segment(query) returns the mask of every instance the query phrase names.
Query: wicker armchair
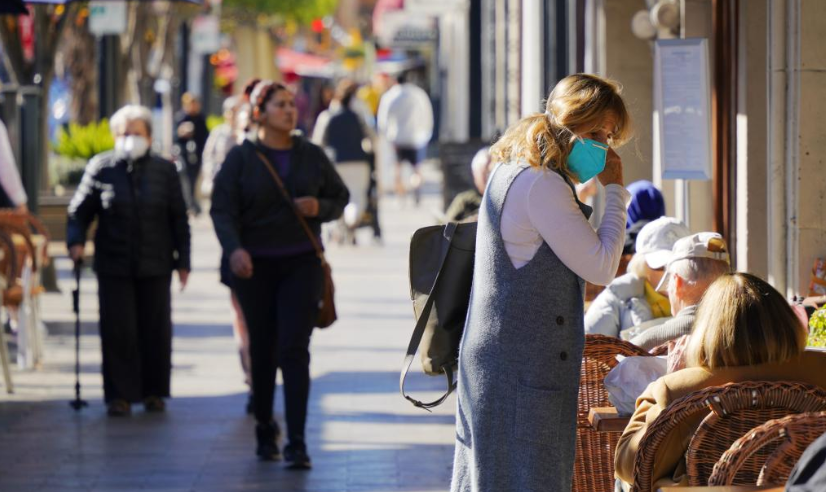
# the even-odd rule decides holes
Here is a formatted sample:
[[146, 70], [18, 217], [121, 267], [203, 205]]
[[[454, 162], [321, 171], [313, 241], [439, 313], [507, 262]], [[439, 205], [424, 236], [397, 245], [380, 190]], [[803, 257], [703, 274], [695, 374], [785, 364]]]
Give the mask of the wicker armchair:
[[645, 350], [630, 343], [616, 338], [602, 335], [586, 335], [581, 370], [578, 404], [576, 457], [572, 492], [612, 492], [614, 487], [614, 454], [621, 432], [596, 432], [588, 421], [589, 410], [593, 407], [602, 407], [611, 406], [603, 381], [608, 372], [617, 364], [616, 355], [633, 356], [650, 356]]
[[[794, 382], [780, 382], [752, 381], [754, 382], [731, 383], [721, 386], [707, 388], [690, 394], [673, 402], [651, 425], [640, 441], [634, 467], [634, 492], [654, 492], [653, 471], [654, 460], [659, 447], [665, 439], [681, 422], [702, 420], [691, 440], [686, 455], [686, 462], [689, 485], [707, 485], [715, 464], [732, 443], [755, 427], [770, 420], [793, 414], [826, 410], [826, 391], [818, 387]], [[752, 484], [758, 479], [754, 476]]]
[[757, 476], [756, 485], [777, 485], [785, 483], [795, 465], [807, 447], [815, 440], [826, 432], [826, 412], [818, 412], [792, 415], [779, 419], [771, 420], [757, 427], [737, 440], [722, 456], [715, 466], [709, 481], [708, 485], [730, 485], [747, 481], [753, 484], [752, 477]]
[[[0, 228], [0, 291], [4, 298], [9, 285], [16, 281], [18, 273], [18, 266], [16, 248], [12, 237]], [[14, 391], [10, 368], [11, 364], [4, 327], [0, 325], [0, 366], [2, 370], [7, 393], [12, 394]]]
[[36, 367], [43, 357], [43, 328], [40, 316], [40, 296], [44, 291], [41, 282], [41, 267], [47, 264], [49, 260], [47, 250], [49, 235], [41, 221], [32, 214], [2, 208], [0, 212], [0, 230], [12, 237], [16, 254], [15, 259], [17, 275], [6, 280], [8, 284], [3, 293], [2, 306], [9, 308], [18, 322], [18, 363], [27, 368]]

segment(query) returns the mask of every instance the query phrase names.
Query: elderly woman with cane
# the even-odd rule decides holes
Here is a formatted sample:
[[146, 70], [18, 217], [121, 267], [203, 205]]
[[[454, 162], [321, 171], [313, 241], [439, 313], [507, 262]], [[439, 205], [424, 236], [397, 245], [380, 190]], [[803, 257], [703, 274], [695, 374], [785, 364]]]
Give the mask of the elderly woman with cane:
[[142, 402], [148, 412], [165, 411], [164, 398], [170, 396], [172, 334], [170, 285], [173, 270], [177, 270], [182, 290], [186, 284], [190, 269], [190, 233], [185, 203], [175, 165], [150, 151], [152, 115], [147, 108], [128, 104], [113, 115], [109, 123], [115, 139], [115, 150], [95, 156], [87, 166], [80, 185], [70, 204], [68, 212], [67, 243], [71, 257], [76, 263], [82, 260], [88, 227], [97, 218], [94, 267], [98, 280], [98, 288], [105, 402], [110, 416], [130, 415], [132, 403]]

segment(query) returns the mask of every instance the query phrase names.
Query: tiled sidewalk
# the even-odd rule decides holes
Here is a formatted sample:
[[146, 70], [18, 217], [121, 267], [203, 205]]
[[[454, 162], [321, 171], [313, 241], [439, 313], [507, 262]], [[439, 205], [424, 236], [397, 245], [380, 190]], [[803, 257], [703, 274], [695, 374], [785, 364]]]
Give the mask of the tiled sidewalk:
[[[393, 198], [383, 201], [384, 247], [373, 246], [367, 230], [359, 231], [362, 246], [329, 248], [336, 281], [340, 321], [329, 330], [316, 332], [313, 341], [313, 381], [309, 428], [309, 447], [315, 468], [308, 472], [287, 471], [279, 464], [257, 462], [254, 456], [253, 420], [244, 413], [246, 394], [230, 328], [228, 292], [217, 280], [218, 247], [207, 216], [194, 221], [194, 272], [184, 293], [175, 292], [174, 311], [175, 322], [173, 395], [166, 414], [146, 414], [137, 406], [130, 418], [108, 419], [101, 401], [100, 357], [95, 313], [97, 309], [94, 278], [89, 272], [83, 280], [82, 384], [90, 407], [77, 414], [67, 405], [73, 394], [73, 349], [69, 262], [64, 259], [57, 261], [63, 294], [46, 295], [44, 310], [49, 327], [44, 368], [30, 372], [15, 371], [16, 394], [0, 393], [0, 492], [118, 491], [149, 490], [161, 492], [210, 491], [447, 491], [453, 450], [453, 398], [432, 414], [414, 408], [398, 395], [398, 371], [413, 323], [407, 285], [407, 243], [414, 228], [431, 223], [437, 201], [427, 196], [420, 209], [400, 206]], [[443, 380], [414, 374], [409, 382], [410, 389], [425, 397], [436, 396]], [[278, 418], [283, 421], [279, 391]]]

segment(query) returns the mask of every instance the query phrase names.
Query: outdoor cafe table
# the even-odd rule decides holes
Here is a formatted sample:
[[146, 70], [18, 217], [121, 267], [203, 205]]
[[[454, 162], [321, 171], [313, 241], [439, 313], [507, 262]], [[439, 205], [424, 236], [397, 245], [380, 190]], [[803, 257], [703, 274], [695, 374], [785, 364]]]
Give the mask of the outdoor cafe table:
[[615, 407], [594, 407], [589, 410], [588, 419], [593, 429], [599, 432], [622, 432], [625, 428], [630, 420], [630, 416], [619, 416]]

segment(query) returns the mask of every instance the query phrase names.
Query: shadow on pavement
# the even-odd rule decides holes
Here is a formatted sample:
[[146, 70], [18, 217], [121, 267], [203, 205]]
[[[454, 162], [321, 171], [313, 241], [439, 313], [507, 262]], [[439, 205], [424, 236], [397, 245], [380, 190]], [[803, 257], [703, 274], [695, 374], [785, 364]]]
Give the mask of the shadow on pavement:
[[337, 423], [368, 421], [381, 424], [448, 423], [446, 416], [425, 415], [413, 417], [371, 412], [312, 416], [307, 436], [315, 470], [308, 472], [287, 471], [282, 463], [261, 463], [254, 458], [254, 421], [243, 413], [244, 393], [225, 396], [171, 399], [166, 414], [148, 414], [138, 405], [134, 406], [132, 417], [108, 418], [101, 400], [91, 401], [89, 407], [76, 414], [65, 401], [7, 402], [0, 405], [0, 462], [5, 463], [0, 479], [0, 490], [13, 492], [80, 490], [99, 492], [110, 491], [128, 492], [133, 490], [226, 492], [237, 491], [415, 491], [444, 490], [448, 488], [453, 445], [409, 442], [387, 443], [387, 434], [355, 434], [355, 439], [325, 439], [326, 428]]

